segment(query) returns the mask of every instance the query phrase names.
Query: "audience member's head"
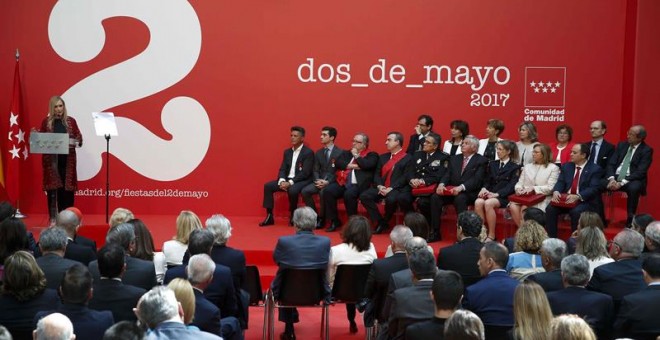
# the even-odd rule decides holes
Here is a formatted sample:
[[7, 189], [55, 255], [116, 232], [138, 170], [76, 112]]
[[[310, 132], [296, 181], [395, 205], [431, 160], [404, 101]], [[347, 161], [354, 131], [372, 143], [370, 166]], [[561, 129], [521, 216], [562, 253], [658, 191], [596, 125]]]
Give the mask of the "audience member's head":
[[77, 263], [66, 270], [60, 286], [60, 294], [62, 299], [65, 304], [85, 304], [92, 298], [92, 277], [87, 267], [80, 263]]
[[567, 256], [567, 245], [563, 240], [555, 238], [548, 238], [543, 241], [540, 252], [542, 259], [543, 266], [547, 272], [548, 271], [554, 270], [560, 268], [562, 259]]
[[56, 225], [63, 228], [72, 239], [76, 235], [77, 229], [80, 225], [80, 221], [76, 213], [70, 210], [65, 209], [59, 212], [56, 218]]
[[215, 241], [215, 237], [211, 231], [207, 229], [195, 229], [190, 235], [189, 240], [188, 251], [190, 255], [205, 254], [210, 254], [212, 248]]
[[33, 331], [33, 339], [38, 340], [58, 340], [75, 339], [75, 337], [72, 323], [68, 317], [60, 313], [52, 313], [42, 318], [38, 321], [36, 330]]
[[542, 243], [548, 236], [548, 235], [544, 227], [532, 220], [525, 220], [516, 233], [515, 240], [514, 251], [522, 251], [535, 254], [540, 250]]
[[112, 278], [120, 278], [124, 271], [126, 265], [125, 258], [126, 253], [124, 249], [118, 245], [114, 244], [107, 244], [99, 250], [97, 259], [99, 272], [101, 277]]
[[464, 211], [458, 215], [457, 224], [458, 231], [457, 235], [459, 238], [466, 237], [478, 237], [482, 229], [483, 221], [479, 215], [472, 211]]
[[429, 229], [430, 229], [427, 219], [421, 213], [417, 212], [408, 212], [404, 217], [404, 225], [408, 226], [413, 234], [413, 236], [419, 236], [424, 238], [428, 238]]
[[116, 208], [111, 215], [109, 223], [111, 228], [120, 224], [128, 222], [130, 220], [135, 218], [133, 213], [129, 210], [124, 208], [119, 207], [121, 208]]
[[179, 215], [176, 220], [176, 235], [174, 239], [183, 244], [188, 244], [189, 236], [192, 231], [198, 229], [202, 229], [202, 224], [200, 220], [196, 214], [192, 211], [184, 210]]
[[74, 212], [78, 218], [80, 225], [82, 225], [83, 215], [80, 209], [72, 206], [65, 209], [66, 210], [68, 210]]
[[579, 230], [576, 239], [576, 253], [584, 255], [590, 260], [596, 260], [602, 258], [606, 258], [610, 257], [607, 250], [607, 241], [603, 232], [599, 227], [584, 227]]
[[424, 239], [420, 237], [411, 237], [406, 243], [405, 248], [406, 254], [410, 255], [412, 253], [423, 249], [428, 250], [428, 244], [425, 239]]
[[612, 258], [616, 260], [627, 258], [638, 258], [642, 253], [644, 246], [644, 237], [634, 230], [626, 228], [619, 232], [614, 238], [610, 246], [609, 253]]
[[477, 315], [468, 310], [458, 309], [445, 321], [444, 339], [451, 340], [485, 340], [485, 331], [483, 323]]
[[189, 281], [181, 278], [175, 278], [166, 286], [173, 290], [177, 300], [181, 305], [183, 309], [183, 321], [185, 325], [192, 323], [195, 312], [195, 299], [193, 287]]
[[213, 261], [208, 254], [196, 254], [191, 257], [186, 268], [186, 271], [188, 279], [192, 285], [197, 287], [201, 286], [206, 287], [205, 285], [209, 283], [211, 280], [216, 267], [216, 265]]
[[590, 211], [586, 211], [581, 213], [579, 218], [578, 223], [577, 229], [579, 230], [583, 228], [592, 227], [596, 227], [602, 230], [604, 229], [604, 224], [601, 218], [597, 213]]
[[142, 340], [146, 337], [143, 329], [142, 329], [134, 322], [124, 320], [116, 323], [105, 331], [103, 338], [103, 340]]
[[645, 243], [648, 249], [652, 252], [660, 252], [660, 221], [656, 221], [649, 224], [645, 230], [646, 234], [645, 235]]
[[173, 291], [167, 287], [163, 286], [156, 286], [142, 296], [138, 302], [136, 309], [136, 314], [139, 320], [149, 328], [153, 329], [163, 322], [169, 321], [182, 323], [183, 310], [177, 300]]
[[0, 325], [0, 340], [11, 340], [13, 339], [12, 335], [6, 327], [2, 325]]
[[654, 219], [652, 215], [648, 214], [638, 214], [633, 216], [631, 223], [631, 228], [644, 236], [646, 231], [645, 231], [647, 227], [650, 223], [654, 222]]
[[597, 339], [594, 332], [586, 321], [578, 316], [573, 314], [564, 314], [554, 318], [551, 324], [551, 339], [556, 340], [595, 340]]
[[526, 280], [517, 286], [514, 295], [513, 305], [514, 321], [514, 329], [513, 331], [515, 339], [531, 339], [535, 338], [544, 339], [549, 339], [549, 329], [553, 316], [546, 294], [542, 287], [538, 284], [534, 282]]
[[28, 236], [26, 228], [22, 220], [14, 217], [10, 217], [0, 222], [0, 263], [5, 261], [6, 258], [18, 250], [24, 250], [28, 249]]
[[413, 234], [409, 227], [402, 225], [396, 225], [390, 233], [390, 238], [393, 251], [405, 251], [405, 246], [408, 240], [413, 237]]
[[434, 255], [425, 248], [423, 248], [408, 254], [408, 263], [411, 270], [414, 278], [418, 280], [427, 279], [432, 279], [435, 275], [437, 271], [437, 268]]
[[464, 290], [464, 287], [462, 277], [456, 271], [443, 270], [439, 270], [434, 277], [431, 292], [431, 296], [434, 302], [436, 311], [455, 311], [460, 305]]
[[9, 201], [0, 201], [0, 222], [1, 222], [10, 217], [14, 216], [16, 210]]
[[43, 272], [32, 255], [25, 251], [17, 251], [4, 260], [4, 269], [2, 290], [2, 294], [7, 295], [11, 295], [19, 301], [28, 301], [42, 293], [46, 287], [47, 282]]
[[584, 255], [576, 254], [572, 254], [563, 259], [561, 263], [561, 273], [564, 284], [564, 286], [586, 286], [590, 279], [590, 268], [588, 260]]
[[343, 242], [351, 246], [360, 252], [366, 251], [370, 249], [372, 236], [370, 222], [366, 217], [359, 215], [352, 215], [343, 228], [341, 234]]
[[506, 268], [509, 256], [507, 248], [503, 245], [499, 243], [495, 242], [486, 242], [480, 251], [480, 256], [478, 262], [479, 270], [482, 276], [486, 276], [493, 270], [498, 269], [502, 269]]
[[215, 214], [206, 220], [206, 228], [211, 231], [214, 235], [216, 244], [221, 245], [226, 244], [229, 239], [232, 235], [232, 227], [230, 222], [224, 215], [220, 214]]
[[300, 207], [295, 210], [293, 215], [292, 222], [296, 229], [302, 231], [311, 231], [315, 228], [317, 219], [317, 214], [312, 208], [308, 207]]
[[656, 282], [660, 281], [660, 254], [656, 253], [652, 253], [645, 257], [642, 264], [642, 269], [644, 274], [644, 278], [647, 283]]
[[546, 220], [545, 212], [542, 210], [538, 208], [534, 207], [529, 207], [524, 211], [523, 216], [523, 221], [533, 220], [542, 226], [545, 226]]
[[54, 252], [58, 252], [63, 256], [67, 245], [68, 239], [67, 233], [62, 229], [58, 227], [50, 227], [41, 232], [39, 239], [39, 247], [42, 253], [45, 254]]
[[119, 246], [123, 248], [130, 254], [132, 249], [134, 249], [135, 245], [135, 238], [136, 238], [134, 230], [133, 225], [128, 223], [122, 223], [110, 228], [106, 236], [106, 244], [114, 244]]
[[135, 249], [129, 254], [133, 257], [149, 261], [153, 261], [154, 255], [154, 242], [151, 234], [149, 230], [142, 220], [138, 219], [132, 219], [126, 222], [132, 225], [134, 230], [135, 238]]

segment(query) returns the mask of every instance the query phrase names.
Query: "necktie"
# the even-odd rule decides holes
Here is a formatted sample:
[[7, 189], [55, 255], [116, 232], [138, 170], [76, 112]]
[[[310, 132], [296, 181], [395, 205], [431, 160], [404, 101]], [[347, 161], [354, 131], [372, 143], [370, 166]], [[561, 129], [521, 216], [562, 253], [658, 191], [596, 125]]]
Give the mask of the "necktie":
[[621, 167], [620, 172], [617, 179], [620, 182], [626, 178], [630, 166], [630, 162], [632, 157], [632, 152], [634, 148], [633, 146], [630, 146], [623, 160]]
[[330, 153], [328, 148], [324, 148], [324, 156], [327, 162], [329, 159], [329, 157]]
[[504, 162], [500, 162], [500, 167], [499, 168], [500, 170], [504, 167], [505, 163]]
[[592, 142], [592, 145], [590, 153], [590, 160], [592, 160], [594, 164], [597, 164], [596, 149], [597, 144], [596, 142]]
[[580, 175], [581, 167], [577, 166], [579, 167], [576, 167], [576, 171], [572, 182], [571, 188], [569, 192], [571, 194], [577, 194], [578, 188], [579, 179]]
[[461, 172], [462, 174], [465, 169], [469, 161], [469, 157], [464, 157], [462, 164], [462, 168]]

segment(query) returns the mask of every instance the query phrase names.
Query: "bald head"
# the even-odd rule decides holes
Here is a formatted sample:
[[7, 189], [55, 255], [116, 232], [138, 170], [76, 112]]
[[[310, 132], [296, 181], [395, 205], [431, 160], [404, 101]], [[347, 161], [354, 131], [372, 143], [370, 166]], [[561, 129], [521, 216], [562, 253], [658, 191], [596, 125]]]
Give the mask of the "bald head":
[[68, 210], [62, 210], [57, 216], [56, 220], [56, 224], [64, 229], [68, 233], [69, 237], [75, 236], [76, 231], [78, 226], [80, 225], [80, 221], [78, 217], [75, 212]]
[[51, 340], [75, 339], [75, 334], [73, 334], [73, 326], [70, 320], [65, 315], [58, 313], [52, 313], [39, 320], [36, 330], [33, 331], [33, 339], [38, 340]]

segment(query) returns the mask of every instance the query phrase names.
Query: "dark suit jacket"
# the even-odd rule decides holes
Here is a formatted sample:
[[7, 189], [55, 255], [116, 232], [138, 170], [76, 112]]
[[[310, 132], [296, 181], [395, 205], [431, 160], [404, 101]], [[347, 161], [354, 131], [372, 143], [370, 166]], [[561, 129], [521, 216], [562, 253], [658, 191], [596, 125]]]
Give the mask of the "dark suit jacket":
[[156, 327], [147, 335], [145, 339], [150, 340], [209, 340], [222, 339], [218, 336], [210, 333], [187, 328], [183, 323], [173, 322], [163, 322]]
[[192, 324], [201, 330], [207, 332], [221, 336], [221, 313], [218, 307], [205, 298], [204, 293], [196, 289], [193, 289], [195, 296], [195, 315]]
[[[246, 262], [244, 252], [240, 250], [222, 245], [215, 244], [212, 249], [211, 254], [211, 258], [216, 263], [228, 267], [231, 271], [232, 278], [236, 292], [243, 287], [246, 275]], [[182, 262], [187, 264], [190, 257], [189, 251], [186, 251]]]
[[405, 335], [406, 327], [416, 322], [428, 320], [433, 318], [435, 308], [434, 303], [429, 294], [433, 282], [431, 279], [417, 282], [411, 286], [398, 289], [392, 293], [392, 303], [388, 329], [391, 339], [406, 339]]
[[562, 281], [561, 272], [560, 268], [549, 272], [543, 272], [532, 275], [528, 277], [528, 279], [537, 283], [543, 288], [546, 293], [565, 289]]
[[614, 326], [617, 332], [622, 336], [638, 339], [640, 335], [660, 335], [660, 323], [659, 319], [660, 311], [660, 285], [651, 285], [636, 293], [631, 294], [624, 297]]
[[466, 290], [463, 301], [463, 307], [477, 314], [485, 325], [496, 326], [513, 326], [513, 298], [515, 290], [519, 282], [509, 276], [504, 270], [490, 273], [480, 281], [466, 288]]
[[88, 246], [78, 244], [70, 240], [67, 243], [67, 245], [65, 253], [64, 258], [76, 261], [88, 266], [91, 262], [96, 260], [96, 252]]
[[[603, 139], [597, 157], [596, 164], [602, 168], [602, 169], [606, 169], [607, 166], [611, 157], [615, 151], [615, 146], [611, 143], [610, 143]], [[592, 147], [591, 146], [592, 141], [584, 142]]]
[[331, 183], [336, 181], [336, 174], [335, 174], [338, 169], [338, 165], [337, 161], [342, 155], [344, 151], [335, 145], [330, 153], [329, 160], [327, 160], [324, 154], [324, 148], [319, 149], [316, 153], [314, 157], [313, 174], [313, 180], [321, 179], [329, 181]]
[[389, 317], [382, 315], [390, 277], [393, 273], [408, 268], [408, 264], [405, 253], [399, 252], [387, 258], [377, 259], [372, 263], [365, 287], [365, 297], [371, 300], [374, 308], [375, 317], [382, 322], [386, 321]]
[[[397, 162], [391, 170], [390, 185], [394, 190], [405, 191], [410, 191], [411, 189], [408, 183], [408, 179], [407, 174], [410, 170], [412, 166], [412, 157], [407, 154]], [[380, 155], [378, 165], [375, 172], [374, 185], [385, 185], [385, 181], [386, 177], [383, 177], [381, 173], [382, 167], [390, 160], [391, 154], [389, 152]], [[399, 151], [403, 153], [403, 150]]]
[[412, 156], [412, 167], [411, 167], [406, 180], [408, 182], [412, 179], [423, 179], [426, 185], [432, 185], [438, 183], [447, 170], [449, 155], [437, 149], [432, 155], [427, 158], [427, 153], [423, 151], [415, 152]]
[[475, 194], [481, 189], [484, 177], [485, 179], [486, 168], [488, 161], [486, 158], [481, 155], [475, 153], [470, 159], [463, 172], [461, 170], [464, 157], [463, 154], [455, 155], [450, 158], [448, 170], [442, 178], [440, 182], [447, 186], [454, 186], [465, 185], [465, 192]]
[[[238, 306], [236, 297], [236, 293], [232, 279], [231, 271], [228, 267], [216, 263], [216, 267], [211, 282], [204, 292], [205, 297], [220, 309], [222, 317], [235, 316], [237, 315]], [[186, 271], [187, 263], [168, 269], [165, 274], [164, 280], [164, 284], [167, 284], [175, 278], [182, 278], [186, 279], [187, 275]]]
[[[603, 177], [603, 170], [598, 166], [592, 163], [587, 162], [581, 171], [579, 179], [579, 188], [578, 193], [582, 198], [583, 202], [595, 208], [597, 203], [596, 201], [601, 199], [600, 183]], [[568, 162], [561, 166], [561, 171], [553, 190], [562, 193], [567, 193], [571, 188], [576, 170], [576, 165], [572, 162]]]
[[136, 307], [139, 299], [147, 290], [130, 285], [126, 285], [119, 281], [111, 279], [100, 279], [99, 281], [95, 281], [93, 287], [93, 296], [88, 305], [90, 309], [99, 310], [107, 310], [112, 312], [115, 322], [124, 321], [135, 321], [138, 319], [132, 309]]
[[101, 340], [106, 330], [114, 324], [114, 320], [111, 311], [98, 311], [90, 309], [84, 305], [72, 304], [63, 304], [56, 310], [38, 312], [34, 318], [34, 328], [40, 319], [52, 313], [58, 312], [68, 317], [73, 324], [74, 332], [77, 339], [88, 339], [92, 340], [97, 339]]
[[95, 241], [83, 236], [77, 235], [74, 238], [74, 243], [81, 245], [86, 246], [93, 250], [96, 254], [97, 249], [96, 242]]
[[414, 134], [410, 136], [408, 146], [406, 150], [406, 154], [407, 153], [412, 156], [412, 155], [418, 151], [421, 151], [421, 144], [422, 146], [425, 139], [423, 136], [420, 140], [420, 134]]
[[[653, 149], [644, 142], [641, 142], [638, 146], [630, 162], [629, 174], [625, 179], [629, 181], [641, 181], [643, 185], [643, 194], [646, 194], [647, 177], [649, 168], [652, 162]], [[626, 142], [620, 142], [617, 146], [615, 151], [610, 160], [607, 166], [605, 178], [609, 178], [611, 176], [616, 176], [616, 171], [623, 161], [630, 146], [630, 144]]]
[[[152, 288], [157, 285], [155, 269], [153, 262], [148, 261], [128, 256], [126, 258], [126, 270], [122, 278], [123, 284], [139, 287], [148, 291]], [[100, 281], [100, 275], [97, 261], [92, 261], [88, 267], [95, 282]]]
[[501, 170], [500, 167], [500, 163], [499, 159], [494, 161], [490, 161], [488, 165], [486, 178], [483, 185], [488, 191], [499, 194], [500, 198], [505, 198], [514, 192], [516, 183], [517, 183], [520, 176], [520, 165], [510, 160], [506, 164]]
[[19, 301], [13, 296], [5, 294], [0, 294], [0, 324], [6, 327], [12, 334], [14, 339], [32, 339], [32, 332], [34, 328], [34, 317], [38, 312], [60, 307], [60, 299], [56, 291], [52, 289], [46, 289], [42, 294], [27, 301]]
[[407, 340], [424, 340], [435, 339], [440, 340], [444, 339], [444, 327], [446, 319], [441, 319], [433, 316], [433, 319], [416, 323], [411, 325], [406, 328], [405, 335]]
[[[306, 181], [311, 179], [314, 161], [314, 154], [312, 150], [305, 145], [303, 145], [295, 164], [295, 176], [291, 179], [295, 182]], [[278, 172], [278, 178], [282, 178], [287, 179], [291, 168], [291, 164], [293, 156], [293, 148], [288, 148], [284, 151], [282, 162]]]
[[612, 296], [615, 306], [615, 311], [618, 311], [619, 304], [624, 296], [640, 291], [646, 287], [646, 283], [644, 282], [641, 267], [641, 262], [637, 259], [625, 259], [598, 266], [594, 271], [592, 277], [587, 287], [588, 289], [606, 294]]
[[47, 288], [55, 289], [55, 290], [59, 289], [63, 277], [66, 270], [79, 262], [61, 257], [60, 256], [52, 253], [48, 253], [36, 259], [38, 265], [44, 273], [47, 281]]
[[554, 315], [569, 314], [575, 314], [585, 319], [592, 327], [599, 336], [607, 334], [610, 331], [614, 315], [614, 306], [612, 298], [608, 295], [590, 291], [582, 287], [570, 286], [560, 290], [547, 293], [549, 303]]
[[[330, 238], [323, 236], [315, 235], [310, 231], [299, 231], [294, 235], [289, 235], [280, 237], [273, 253], [273, 260], [279, 267], [271, 286], [275, 297], [279, 297], [279, 288], [281, 281], [281, 273], [283, 269], [293, 268], [300, 269], [327, 269], [330, 251]], [[325, 288], [328, 299], [330, 295], [329, 284], [325, 281]]]
[[438, 254], [437, 261], [438, 268], [444, 270], [450, 270], [455, 271], [461, 275], [465, 288], [481, 280], [481, 275], [478, 268], [477, 263], [481, 249], [483, 245], [477, 238], [466, 238], [453, 245], [440, 249]]
[[[353, 171], [356, 178], [357, 184], [360, 190], [363, 191], [369, 188], [373, 184], [375, 170], [379, 161], [379, 155], [375, 152], [369, 151], [365, 156], [356, 158], [355, 162], [360, 168]], [[350, 151], [344, 151], [339, 160], [338, 161], [341, 169], [346, 169], [346, 168], [353, 158], [353, 156]]]

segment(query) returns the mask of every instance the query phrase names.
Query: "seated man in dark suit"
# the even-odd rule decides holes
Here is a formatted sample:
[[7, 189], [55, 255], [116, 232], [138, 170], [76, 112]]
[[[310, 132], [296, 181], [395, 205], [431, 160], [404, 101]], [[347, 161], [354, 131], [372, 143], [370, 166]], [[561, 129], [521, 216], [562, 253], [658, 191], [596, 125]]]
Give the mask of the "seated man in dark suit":
[[164, 286], [158, 286], [145, 293], [138, 302], [135, 312], [141, 323], [145, 325], [151, 330], [148, 339], [206, 340], [221, 339], [219, 336], [209, 333], [186, 327], [183, 322], [183, 309], [172, 290]]
[[391, 298], [391, 306], [388, 324], [388, 330], [390, 339], [406, 339], [405, 331], [408, 326], [414, 323], [431, 319], [434, 314], [435, 308], [429, 292], [430, 292], [437, 269], [433, 254], [426, 249], [422, 248], [408, 255], [408, 261], [412, 274], [413, 285], [395, 290], [388, 298]]
[[62, 278], [66, 270], [75, 264], [79, 262], [63, 258], [67, 245], [67, 235], [65, 231], [58, 227], [52, 227], [45, 230], [40, 234], [39, 241], [39, 246], [42, 256], [35, 260], [44, 273], [47, 283], [47, 288], [55, 289], [59, 289]]
[[[546, 228], [550, 237], [557, 237], [557, 231], [558, 215], [562, 213], [568, 213], [571, 218], [571, 227], [574, 232], [577, 227], [578, 221], [582, 212], [587, 211], [592, 211], [596, 212], [601, 204], [597, 203], [601, 198], [601, 193], [600, 186], [603, 175], [603, 170], [595, 164], [588, 162], [588, 157], [590, 152], [588, 144], [575, 144], [570, 153], [571, 161], [562, 165], [559, 178], [553, 189], [552, 204], [548, 205], [545, 212], [547, 217]], [[576, 203], [576, 207], [570, 208], [556, 206], [553, 204], [562, 202], [569, 204]], [[561, 194], [566, 194], [565, 201], [561, 199]]]
[[556, 316], [563, 314], [575, 314], [580, 316], [585, 319], [599, 336], [599, 338], [610, 334], [614, 313], [614, 306], [612, 298], [608, 295], [587, 290], [585, 287], [589, 280], [590, 273], [588, 260], [584, 255], [574, 254], [564, 258], [561, 262], [561, 273], [564, 289], [547, 293], [548, 300], [553, 313]]
[[[441, 217], [443, 205], [453, 203], [456, 209], [457, 214], [467, 210], [468, 206], [474, 203], [481, 188], [486, 171], [488, 160], [477, 152], [479, 141], [476, 137], [469, 135], [463, 141], [461, 147], [461, 154], [452, 156], [449, 161], [448, 171], [443, 176], [436, 190], [436, 194], [431, 196], [431, 228], [440, 231], [441, 229]], [[446, 186], [453, 186], [449, 194], [445, 193]]]
[[88, 269], [84, 265], [77, 263], [66, 271], [60, 289], [60, 293], [63, 303], [58, 310], [44, 312], [40, 312], [35, 315], [34, 324], [36, 325], [39, 320], [45, 316], [54, 312], [60, 313], [68, 317], [71, 321], [73, 325], [75, 334], [81, 339], [102, 339], [105, 331], [115, 323], [111, 311], [98, 311], [87, 308], [87, 304], [92, 297], [92, 277]]
[[314, 156], [314, 162], [312, 176], [313, 182], [304, 187], [301, 192], [305, 205], [315, 210], [318, 215], [317, 228], [323, 228], [325, 224], [325, 213], [323, 204], [322, 203], [318, 211], [312, 196], [319, 193], [319, 200], [322, 201], [325, 193], [325, 189], [331, 183], [336, 182], [336, 172], [338, 169], [338, 165], [337, 161], [344, 151], [335, 145], [335, 141], [337, 134], [336, 128], [328, 126], [324, 126], [321, 130], [321, 144], [324, 146], [316, 152]]
[[186, 268], [187, 277], [193, 287], [195, 298], [195, 314], [193, 320], [192, 325], [197, 326], [200, 330], [221, 336], [225, 339], [242, 339], [242, 332], [237, 318], [233, 317], [222, 317], [220, 309], [206, 298], [204, 294], [205, 290], [211, 283], [216, 265], [208, 254], [196, 254], [191, 257]]
[[[266, 218], [258, 226], [266, 226], [274, 224], [274, 218], [273, 214], [274, 202], [273, 194], [278, 191], [283, 191], [287, 192], [289, 203], [289, 210], [292, 215], [298, 204], [298, 196], [304, 187], [312, 181], [312, 174], [314, 159], [314, 152], [304, 144], [305, 128], [298, 126], [293, 126], [290, 130], [290, 136], [292, 147], [285, 149], [282, 162], [278, 172], [278, 179], [264, 184], [263, 205], [267, 213]], [[289, 225], [292, 225], [290, 220]]]
[[609, 295], [613, 298], [615, 306], [615, 312], [617, 312], [621, 301], [624, 296], [643, 290], [646, 285], [643, 279], [640, 257], [644, 244], [644, 239], [639, 233], [630, 229], [624, 229], [616, 235], [610, 245], [609, 254], [616, 261], [596, 267], [593, 272], [593, 275], [587, 287], [588, 289]]
[[648, 338], [654, 339], [660, 335], [660, 322], [658, 322], [658, 316], [660, 313], [660, 285], [660, 254], [651, 254], [645, 258], [642, 264], [642, 268], [643, 274], [647, 287], [639, 292], [628, 295], [623, 298], [620, 310], [614, 326], [620, 337], [628, 337], [637, 339]]
[[132, 309], [136, 306], [139, 298], [147, 291], [141, 288], [124, 284], [122, 278], [126, 268], [126, 255], [123, 248], [115, 244], [108, 244], [101, 248], [98, 253], [98, 267], [100, 275], [100, 279], [93, 284], [94, 295], [88, 304], [90, 308], [96, 310], [107, 310], [111, 311], [116, 322], [127, 320], [136, 322], [137, 318]]
[[[607, 127], [604, 121], [597, 120], [590, 123], [590, 129], [591, 141], [586, 143], [590, 145], [590, 151], [589, 162], [599, 166], [605, 172], [610, 159], [615, 151], [615, 146], [603, 138], [606, 133]], [[605, 221], [604, 206], [602, 200], [598, 200], [596, 204], [600, 204], [596, 211], [599, 215]], [[604, 185], [601, 185], [601, 189], [604, 189]]]
[[481, 232], [483, 221], [477, 214], [472, 211], [464, 211], [458, 215], [457, 226], [457, 237], [458, 241], [456, 244], [440, 249], [438, 254], [437, 261], [438, 268], [442, 270], [451, 270], [460, 274], [466, 287], [477, 282], [481, 279], [481, 274], [477, 263], [479, 259], [481, 249], [483, 245], [478, 238]]
[[[122, 277], [122, 283], [142, 288], [148, 290], [157, 285], [155, 269], [153, 262], [131, 257], [129, 251], [135, 247], [135, 235], [133, 225], [126, 223], [122, 223], [110, 229], [106, 237], [106, 244], [114, 244], [123, 248], [126, 253], [126, 269]], [[100, 274], [97, 261], [94, 261], [89, 264], [89, 269], [95, 281], [100, 280]]]
[[[282, 271], [289, 268], [306, 269], [327, 269], [330, 251], [330, 239], [324, 236], [319, 236], [312, 234], [316, 224], [317, 217], [316, 213], [310, 207], [303, 207], [295, 210], [293, 216], [293, 221], [296, 231], [296, 235], [283, 236], [279, 238], [276, 246], [273, 252], [273, 260], [279, 267], [275, 277], [271, 285], [274, 297], [279, 299], [279, 290], [282, 278]], [[282, 339], [295, 339], [294, 326], [293, 324], [299, 322], [297, 309], [293, 308], [281, 308], [279, 311], [279, 321], [285, 322], [285, 331], [281, 336]], [[330, 289], [327, 280], [323, 283], [326, 294], [325, 300], [329, 299], [330, 293]]]
[[509, 255], [507, 249], [503, 245], [496, 242], [488, 242], [481, 249], [478, 264], [479, 270], [483, 277], [480, 281], [466, 288], [463, 303], [463, 308], [467, 309], [478, 315], [486, 327], [491, 326], [506, 328], [512, 327], [514, 323], [513, 316], [513, 298], [515, 290], [519, 283], [518, 281], [510, 277], [504, 269], [508, 261]]
[[553, 238], [548, 238], [542, 242], [540, 251], [542, 264], [545, 270], [546, 271], [529, 276], [528, 279], [537, 283], [543, 288], [546, 293], [553, 291], [564, 289], [561, 273], [561, 265], [562, 261], [567, 255], [567, 246], [565, 242], [559, 239]]
[[63, 210], [57, 215], [56, 224], [57, 226], [62, 228], [66, 231], [68, 238], [67, 246], [64, 258], [70, 259], [87, 265], [96, 259], [96, 249], [88, 244], [85, 245], [79, 244], [74, 241], [77, 237], [77, 230], [80, 225], [80, 222], [76, 214], [70, 210]]
[[78, 225], [76, 229], [76, 234], [73, 241], [77, 244], [90, 247], [95, 253], [97, 250], [97, 246], [95, 241], [86, 237], [77, 234], [78, 229], [82, 226], [83, 222], [83, 217], [82, 213], [78, 208], [74, 207], [70, 207], [64, 210], [69, 210], [75, 214], [78, 220]]
[[[413, 275], [410, 268], [406, 268], [393, 273], [390, 277], [388, 288], [388, 296], [392, 294], [396, 290], [400, 288], [408, 287], [413, 285]], [[407, 260], [411, 254], [419, 250], [428, 250], [432, 254], [434, 253], [424, 238], [418, 236], [414, 236], [406, 242], [405, 250]], [[387, 300], [384, 311], [385, 315], [389, 315], [389, 308]]]
[[464, 290], [464, 287], [461, 276], [456, 272], [448, 270], [440, 270], [434, 277], [431, 289], [431, 296], [434, 303], [435, 309], [434, 317], [430, 320], [413, 324], [407, 327], [405, 333], [406, 339], [411, 340], [423, 340], [436, 339], [443, 340], [444, 326], [445, 322], [454, 312], [460, 305]]
[[415, 127], [415, 134], [411, 135], [408, 146], [406, 152], [407, 153], [412, 156], [415, 152], [423, 150], [423, 145], [426, 139], [432, 132], [433, 124], [433, 120], [431, 116], [424, 114], [418, 117], [416, 126]]
[[[408, 174], [408, 182], [413, 190], [421, 187], [432, 186], [438, 183], [447, 170], [449, 155], [437, 149], [440, 143], [440, 135], [430, 132], [425, 138], [422, 151], [414, 152], [412, 166]], [[428, 221], [431, 219], [430, 204], [430, 195], [417, 197], [417, 205]], [[411, 192], [399, 197], [399, 204], [408, 207], [410, 211], [415, 198]], [[431, 229], [428, 238], [429, 243], [440, 240], [439, 230]]]
[[653, 153], [653, 149], [644, 142], [647, 135], [645, 128], [641, 125], [635, 125], [628, 130], [627, 137], [627, 141], [618, 143], [615, 151], [608, 164], [606, 171], [607, 189], [613, 191], [623, 191], [628, 195], [627, 204], [627, 217], [626, 224], [630, 225], [633, 217], [636, 213], [640, 196], [646, 194], [648, 171], [652, 162]]
[[[360, 196], [360, 200], [365, 208], [368, 212], [372, 222], [377, 223], [377, 227], [374, 233], [379, 234], [389, 229], [389, 222], [396, 211], [398, 205], [406, 214], [413, 206], [399, 205], [399, 200], [399, 196], [408, 194], [411, 189], [407, 182], [407, 174], [411, 166], [411, 156], [407, 154], [403, 151], [403, 137], [401, 133], [397, 132], [390, 132], [387, 137], [386, 144], [388, 152], [381, 155], [375, 173], [374, 184], [375, 186], [363, 192]], [[381, 200], [385, 200], [385, 214], [381, 215], [377, 205]]]

